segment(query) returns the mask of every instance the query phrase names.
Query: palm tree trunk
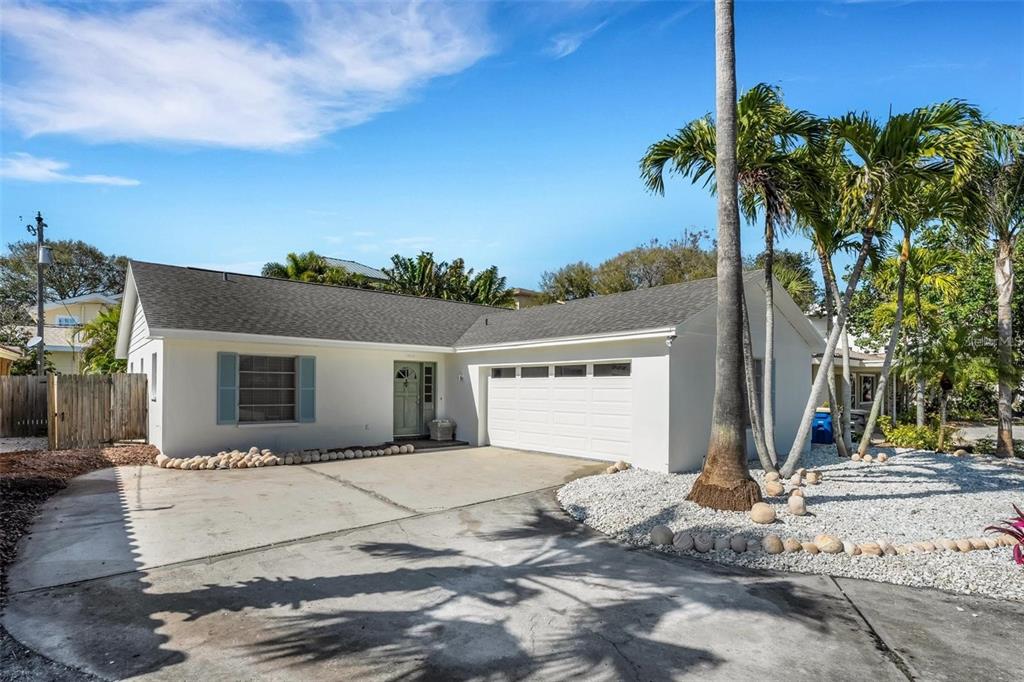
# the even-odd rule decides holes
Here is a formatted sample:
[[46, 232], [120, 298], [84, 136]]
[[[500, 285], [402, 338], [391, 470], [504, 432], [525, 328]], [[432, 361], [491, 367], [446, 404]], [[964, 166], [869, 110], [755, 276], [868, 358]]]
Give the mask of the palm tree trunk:
[[862, 457], [867, 453], [878, 417], [880, 413], [896, 347], [900, 336], [904, 307], [905, 284], [910, 250], [910, 240], [909, 233], [905, 232], [899, 262], [896, 307], [895, 317], [882, 368], [872, 405], [858, 448], [858, 452]]
[[[834, 441], [837, 447], [837, 456], [845, 458], [850, 456], [842, 433], [839, 431], [840, 417], [836, 393], [836, 385], [834, 372], [830, 369], [828, 381], [829, 403], [833, 426]], [[835, 304], [833, 297], [836, 291], [828, 274], [827, 259], [819, 249], [819, 256], [822, 260], [823, 276], [825, 283], [825, 303], [827, 319], [827, 332], [830, 336], [834, 325]]]
[[997, 295], [998, 353], [998, 417], [996, 455], [1002, 457], [1014, 457], [1012, 413], [1013, 392], [1012, 388], [1013, 366], [1012, 350], [1013, 336], [1011, 302], [1014, 288], [1013, 245], [1011, 239], [997, 239], [994, 268], [995, 284]]
[[760, 488], [749, 475], [746, 456], [743, 386], [742, 320], [743, 290], [737, 194], [736, 137], [736, 90], [733, 0], [715, 0], [716, 48], [716, 134], [717, 224], [717, 289], [716, 380], [709, 445], [703, 468], [686, 499], [714, 509], [745, 511], [762, 499]]
[[947, 405], [949, 393], [948, 391], [942, 391], [940, 402], [939, 427], [937, 443], [937, 452], [944, 452], [945, 442], [945, 433], [947, 414]]
[[915, 397], [916, 405], [916, 425], [922, 428], [925, 424], [925, 379], [922, 368], [921, 356], [923, 348], [922, 325], [922, 309], [920, 293], [920, 281], [915, 288], [915, 300], [917, 336], [916, 347], [916, 353], [918, 357], [916, 383], [916, 393]]
[[750, 425], [758, 458], [765, 472], [777, 471], [776, 461], [771, 459], [765, 441], [763, 427], [761, 423], [761, 414], [759, 402], [759, 394], [755, 380], [753, 347], [749, 324], [748, 311], [744, 295], [743, 310], [743, 349], [747, 402], [747, 410], [750, 420]]
[[851, 452], [853, 448], [852, 441], [852, 386], [851, 363], [848, 329], [844, 328], [842, 334], [842, 358], [843, 362], [842, 371], [843, 380], [842, 393], [842, 403], [843, 407], [842, 420], [842, 437], [846, 451]]
[[774, 225], [766, 209], [765, 226], [765, 292], [766, 302], [765, 325], [765, 352], [763, 364], [763, 412], [764, 438], [770, 459], [774, 462], [778, 461], [775, 442], [774, 357], [774, 331], [775, 323], [773, 275], [774, 249]]
[[827, 385], [828, 375], [832, 370], [834, 355], [841, 333], [845, 326], [850, 303], [864, 267], [873, 239], [880, 212], [880, 202], [876, 199], [873, 203], [863, 235], [863, 241], [856, 261], [850, 275], [845, 293], [838, 311], [836, 324], [829, 336], [818, 374], [813, 383], [798, 430], [790, 451], [780, 472], [784, 477], [793, 475], [808, 439], [814, 412]]

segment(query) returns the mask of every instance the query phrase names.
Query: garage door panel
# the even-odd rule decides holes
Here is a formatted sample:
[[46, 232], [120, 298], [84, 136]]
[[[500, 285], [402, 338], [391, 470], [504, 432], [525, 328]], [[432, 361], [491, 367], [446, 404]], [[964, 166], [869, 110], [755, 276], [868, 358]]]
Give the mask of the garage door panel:
[[488, 405], [487, 424], [491, 443], [495, 445], [563, 454], [615, 459], [631, 456], [632, 442], [633, 404], [632, 378], [628, 377], [588, 377], [516, 378], [496, 379], [488, 382]]

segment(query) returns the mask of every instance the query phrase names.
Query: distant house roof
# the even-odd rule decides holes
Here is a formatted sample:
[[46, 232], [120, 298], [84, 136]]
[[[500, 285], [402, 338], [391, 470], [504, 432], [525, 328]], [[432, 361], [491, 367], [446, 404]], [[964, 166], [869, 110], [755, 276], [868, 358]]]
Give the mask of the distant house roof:
[[[129, 272], [150, 330], [187, 330], [359, 342], [458, 348], [659, 330], [675, 327], [715, 303], [718, 283], [713, 278], [516, 310], [383, 292], [132, 261]], [[756, 271], [744, 275], [748, 283], [760, 275]]]
[[381, 270], [355, 261], [328, 257], [323, 258], [331, 267], [341, 267], [351, 273], [360, 275], [369, 279], [383, 281], [387, 280], [387, 275]]
[[[48, 310], [59, 309], [69, 305], [88, 303], [97, 303], [107, 305], [114, 305], [119, 302], [121, 298], [121, 294], [110, 295], [101, 293], [90, 293], [82, 295], [54, 301], [48, 302], [44, 304], [44, 310]], [[32, 310], [35, 310], [33, 306]]]

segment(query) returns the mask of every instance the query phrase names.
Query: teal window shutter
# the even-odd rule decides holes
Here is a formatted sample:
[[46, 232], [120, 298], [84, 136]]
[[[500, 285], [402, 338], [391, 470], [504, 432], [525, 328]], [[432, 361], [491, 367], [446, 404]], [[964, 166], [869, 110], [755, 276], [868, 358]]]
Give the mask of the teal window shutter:
[[297, 358], [298, 370], [298, 385], [299, 389], [298, 400], [298, 422], [315, 422], [316, 412], [316, 379], [315, 364], [316, 358], [312, 356], [301, 356]]
[[218, 352], [217, 385], [217, 424], [238, 424], [238, 389], [239, 385], [238, 374], [238, 353]]

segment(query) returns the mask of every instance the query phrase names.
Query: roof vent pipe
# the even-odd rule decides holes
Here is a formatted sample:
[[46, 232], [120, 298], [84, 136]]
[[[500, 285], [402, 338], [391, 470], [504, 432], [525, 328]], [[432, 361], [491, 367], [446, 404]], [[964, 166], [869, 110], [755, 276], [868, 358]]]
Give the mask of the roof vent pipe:
[[223, 281], [227, 282], [228, 280], [228, 274], [225, 270], [225, 272], [222, 272]]

